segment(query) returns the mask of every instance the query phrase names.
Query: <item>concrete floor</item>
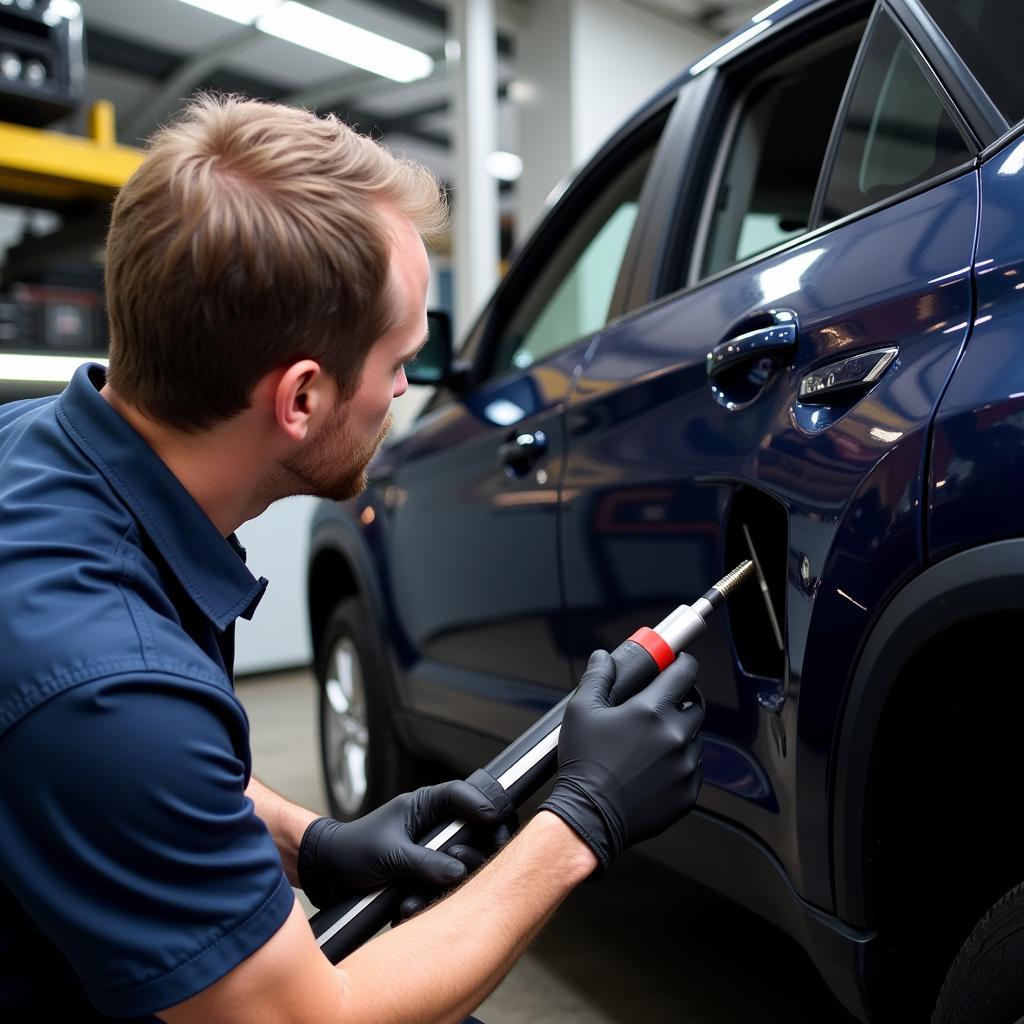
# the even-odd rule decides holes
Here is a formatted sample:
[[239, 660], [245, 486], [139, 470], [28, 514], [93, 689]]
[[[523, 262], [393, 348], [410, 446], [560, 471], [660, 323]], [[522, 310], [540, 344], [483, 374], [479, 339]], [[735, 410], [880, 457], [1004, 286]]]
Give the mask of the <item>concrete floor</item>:
[[[487, 1024], [670, 1024], [854, 1024], [854, 1020], [832, 997], [800, 948], [781, 932], [733, 904], [687, 881], [636, 853], [626, 853], [603, 882], [575, 890], [533, 946], [476, 1013]], [[236, 688], [250, 716], [255, 772], [261, 780], [292, 799], [320, 812], [326, 807], [319, 770], [313, 679], [309, 672], [301, 671], [240, 679]]]

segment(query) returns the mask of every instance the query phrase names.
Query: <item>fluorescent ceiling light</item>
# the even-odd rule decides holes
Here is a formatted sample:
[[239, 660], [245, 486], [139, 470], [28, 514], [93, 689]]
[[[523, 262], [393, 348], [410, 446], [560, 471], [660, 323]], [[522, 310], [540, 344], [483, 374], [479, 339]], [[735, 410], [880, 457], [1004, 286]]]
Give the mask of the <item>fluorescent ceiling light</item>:
[[198, 8], [243, 24], [251, 24], [259, 17], [265, 14], [278, 5], [279, 0], [182, 0], [180, 1]]
[[425, 53], [311, 8], [294, 0], [287, 0], [257, 19], [256, 25], [261, 31], [344, 62], [400, 82], [410, 82], [431, 74], [435, 62]]
[[499, 180], [510, 182], [518, 180], [523, 170], [523, 161], [520, 156], [506, 151], [496, 151], [491, 153], [485, 158], [484, 165], [487, 172], [493, 177]]
[[0, 379], [29, 382], [69, 382], [77, 368], [85, 362], [94, 362], [106, 365], [107, 359], [90, 356], [69, 356], [57, 355], [0, 353]]

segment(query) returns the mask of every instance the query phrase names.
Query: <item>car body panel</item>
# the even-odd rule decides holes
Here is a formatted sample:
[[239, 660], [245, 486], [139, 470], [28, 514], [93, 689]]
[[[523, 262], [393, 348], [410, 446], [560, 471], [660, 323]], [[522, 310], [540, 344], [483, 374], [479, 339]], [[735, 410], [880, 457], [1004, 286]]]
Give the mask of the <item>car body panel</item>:
[[[695, 648], [708, 707], [703, 808], [742, 825], [776, 852], [803, 897], [827, 909], [833, 904], [828, 862], [829, 822], [811, 815], [809, 809], [828, 805], [828, 757], [845, 678], [834, 666], [851, 662], [867, 622], [886, 594], [919, 565], [925, 443], [930, 418], [966, 334], [971, 307], [970, 266], [977, 220], [977, 177], [970, 173], [778, 255], [665, 301], [604, 331], [569, 403], [562, 511], [566, 595], [576, 670], [593, 647], [613, 647], [640, 625], [653, 625], [682, 600], [692, 600], [727, 569], [724, 529], [735, 492], [745, 484], [772, 496], [787, 512], [786, 673], [775, 680], [746, 673], [733, 656], [736, 622], [719, 615]], [[742, 332], [755, 317], [783, 306], [799, 323], [799, 348], [792, 365], [775, 372], [759, 395], [743, 408], [727, 409], [709, 389], [704, 362], [709, 347]], [[846, 406], [808, 406], [796, 401], [799, 379], [810, 369], [851, 353], [898, 343], [900, 354], [868, 396]], [[812, 579], [804, 585], [799, 566], [807, 558]]]
[[991, 156], [981, 169], [982, 211], [977, 257], [974, 262], [977, 296], [973, 333], [937, 415], [929, 495], [928, 541], [930, 558], [938, 559], [966, 547], [1020, 534], [1024, 516], [1024, 365], [1020, 355], [1024, 329], [1024, 240], [1020, 228], [1020, 199], [1024, 185], [1024, 140], [1019, 140]]
[[[844, 707], [840, 734], [835, 745], [834, 820], [837, 914], [855, 927], [868, 927], [877, 917], [877, 908], [871, 904], [870, 854], [866, 837], [868, 809], [863, 795], [867, 792], [873, 745], [891, 693], [914, 654], [968, 618], [982, 618], [1004, 611], [1024, 611], [1024, 538], [1018, 537], [967, 548], [929, 566], [896, 593], [872, 625], [860, 652]], [[918, 679], [917, 684], [920, 700], [928, 700], [928, 679]], [[1001, 781], [993, 777], [989, 782], [994, 790]], [[924, 775], [921, 786], [926, 789], [930, 779]], [[998, 732], [995, 727], [990, 733], [995, 743]]]
[[[722, 126], [717, 119], [733, 65], [756, 68], [759, 55], [864, 14], [868, 5], [845, 0], [790, 0], [740, 29], [696, 75], [686, 70], [605, 145], [593, 163], [568, 180], [471, 332], [462, 353], [473, 364], [460, 391], [439, 390], [410, 434], [387, 448], [374, 466], [370, 491], [348, 505], [390, 643], [398, 716], [409, 744], [469, 769], [516, 735], [574, 684], [592, 648], [615, 646], [641, 625], [653, 626], [679, 602], [692, 600], [738, 560], [735, 523], [758, 502], [781, 511], [772, 571], [786, 645], [778, 671], [752, 671], [741, 652], [754, 612], [735, 601], [695, 646], [708, 705], [704, 786], [698, 812], [646, 847], [651, 854], [767, 916], [803, 943], [837, 995], [860, 1019], [871, 1019], [872, 916], [864, 885], [863, 813], [873, 733], [910, 637], [924, 638], [948, 610], [936, 588], [985, 586], [961, 574], [999, 557], [980, 543], [1020, 534], [1024, 371], [1018, 354], [1024, 293], [1019, 204], [1024, 142], [1008, 142], [979, 168], [972, 163], [682, 289], [677, 246], [690, 246]], [[616, 287], [608, 325], [535, 366], [489, 380], [488, 348], [530, 276], [545, 267], [550, 233], [585, 204], [596, 169], [672, 103]], [[760, 388], [739, 398], [709, 388], [705, 357], [714, 346], [780, 316], [798, 327], [796, 352], [765, 372]], [[876, 8], [896, 15], [935, 67], [947, 104], [967, 98], [962, 120], [984, 144], [1000, 129], [973, 82], [958, 88], [962, 66], [916, 0], [886, 0]], [[798, 400], [801, 377], [852, 354], [892, 345], [900, 352], [867, 394], [823, 406]], [[521, 478], [505, 474], [496, 452], [516, 432], [546, 433], [548, 453]], [[926, 591], [932, 619], [906, 604]], [[962, 547], [977, 553], [934, 575]]]
[[[569, 686], [568, 661], [560, 638], [565, 634], [557, 541], [557, 482], [562, 458], [562, 406], [585, 345], [577, 345], [529, 368], [509, 374], [436, 407], [394, 453], [401, 458], [388, 481], [385, 498], [389, 556], [387, 581], [397, 628], [407, 639], [411, 658], [403, 664], [403, 703], [413, 712], [468, 726], [503, 739], [512, 739]], [[544, 432], [548, 451], [521, 477], [507, 474], [499, 459], [499, 448], [520, 433]]]

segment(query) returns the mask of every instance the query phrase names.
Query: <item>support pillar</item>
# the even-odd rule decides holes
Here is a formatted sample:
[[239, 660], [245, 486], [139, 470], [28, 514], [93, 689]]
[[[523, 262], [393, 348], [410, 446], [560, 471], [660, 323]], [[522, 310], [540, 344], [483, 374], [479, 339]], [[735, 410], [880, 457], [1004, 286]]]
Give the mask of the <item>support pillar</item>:
[[456, 167], [454, 197], [454, 284], [456, 337], [464, 335], [488, 298], [497, 280], [500, 256], [499, 241], [498, 182], [484, 169], [487, 156], [497, 149], [497, 85], [495, 0], [449, 0], [452, 25], [459, 50], [455, 110], [455, 145]]

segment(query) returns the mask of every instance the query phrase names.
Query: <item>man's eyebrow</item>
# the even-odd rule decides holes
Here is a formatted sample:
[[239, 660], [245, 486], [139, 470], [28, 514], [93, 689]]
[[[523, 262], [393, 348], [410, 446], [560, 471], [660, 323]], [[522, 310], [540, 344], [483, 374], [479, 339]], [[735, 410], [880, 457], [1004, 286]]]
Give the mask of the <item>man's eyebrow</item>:
[[412, 352], [405, 355], [399, 360], [399, 364], [410, 362], [415, 359], [425, 346], [429, 339], [429, 332]]

